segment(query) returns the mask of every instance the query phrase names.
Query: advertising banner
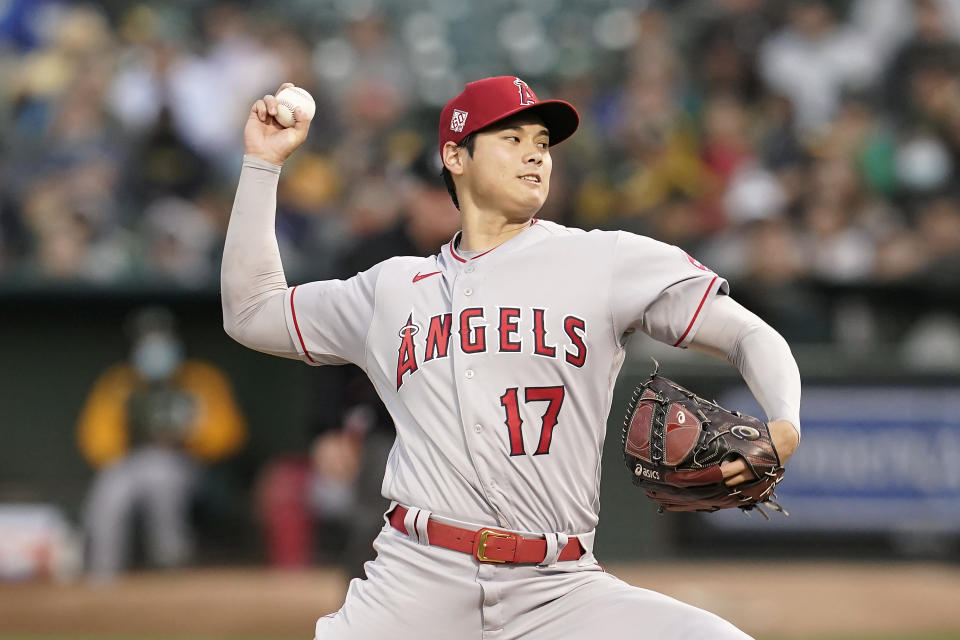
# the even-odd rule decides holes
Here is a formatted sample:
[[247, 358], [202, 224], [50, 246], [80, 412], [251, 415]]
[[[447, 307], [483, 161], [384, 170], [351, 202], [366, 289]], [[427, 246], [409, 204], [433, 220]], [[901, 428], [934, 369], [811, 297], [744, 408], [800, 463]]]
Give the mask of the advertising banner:
[[[723, 528], [748, 528], [757, 534], [767, 530], [847, 530], [853, 532], [937, 532], [960, 531], [960, 388], [915, 388], [891, 387], [804, 387], [801, 414], [802, 438], [800, 447], [788, 463], [786, 476], [776, 492], [780, 503], [791, 513], [787, 519], [772, 513], [772, 521], [761, 528], [749, 519], [737, 509], [709, 515], [710, 523]], [[765, 415], [745, 389], [725, 394], [717, 400], [725, 406], [761, 416]]]

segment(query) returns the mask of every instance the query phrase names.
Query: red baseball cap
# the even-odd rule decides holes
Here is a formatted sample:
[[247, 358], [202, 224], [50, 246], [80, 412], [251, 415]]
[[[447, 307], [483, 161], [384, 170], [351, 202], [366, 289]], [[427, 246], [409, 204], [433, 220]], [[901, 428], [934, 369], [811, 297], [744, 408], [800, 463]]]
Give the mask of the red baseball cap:
[[451, 141], [459, 144], [465, 137], [509, 116], [525, 111], [535, 112], [544, 122], [549, 132], [551, 145], [555, 145], [572, 135], [579, 125], [579, 117], [575, 108], [567, 102], [560, 100], [539, 101], [526, 82], [514, 76], [497, 76], [468, 83], [463, 92], [447, 103], [441, 113], [439, 125], [439, 148], [441, 152], [446, 142]]

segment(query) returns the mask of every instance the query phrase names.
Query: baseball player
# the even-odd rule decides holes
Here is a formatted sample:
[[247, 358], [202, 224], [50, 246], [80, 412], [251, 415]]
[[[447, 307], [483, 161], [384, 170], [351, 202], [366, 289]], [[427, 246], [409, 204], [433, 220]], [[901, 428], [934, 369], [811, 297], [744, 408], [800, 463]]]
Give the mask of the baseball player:
[[[534, 218], [550, 191], [551, 148], [573, 134], [580, 120], [574, 106], [559, 100], [540, 101], [525, 82], [511, 76], [473, 81], [442, 110], [439, 125], [439, 149], [448, 186], [461, 213], [462, 229], [432, 257], [394, 257], [350, 278], [287, 287], [274, 233], [276, 191], [282, 164], [307, 136], [308, 121], [285, 130], [275, 123], [276, 101], [270, 94], [253, 104], [244, 134], [246, 153], [226, 239], [221, 280], [226, 333], [249, 348], [318, 365], [353, 362], [366, 372], [395, 422], [397, 433], [382, 482], [382, 494], [392, 502], [374, 546], [378, 557], [365, 566], [367, 578], [352, 580], [342, 609], [317, 621], [316, 638], [544, 639], [620, 637], [742, 639], [748, 636], [717, 616], [657, 593], [628, 585], [602, 570], [593, 556], [594, 531], [598, 521], [600, 458], [615, 380], [623, 361], [625, 342], [638, 329], [675, 347], [694, 347], [734, 362], [766, 413], [782, 461], [791, 456], [799, 439], [799, 373], [786, 343], [774, 330], [730, 298], [726, 281], [676, 247], [626, 232], [581, 231]], [[723, 464], [725, 482], [733, 485], [751, 478], [745, 464], [737, 460]]]

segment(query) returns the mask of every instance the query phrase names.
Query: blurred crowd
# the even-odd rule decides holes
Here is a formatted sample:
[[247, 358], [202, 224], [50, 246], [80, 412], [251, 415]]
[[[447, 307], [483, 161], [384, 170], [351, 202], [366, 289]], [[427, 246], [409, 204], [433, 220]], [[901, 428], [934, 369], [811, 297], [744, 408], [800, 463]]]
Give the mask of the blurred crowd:
[[77, 283], [105, 287], [150, 284], [215, 290], [219, 257], [242, 152], [242, 127], [252, 101], [288, 80], [311, 91], [319, 105], [308, 142], [289, 162], [279, 196], [278, 233], [290, 281], [344, 274], [350, 255], [401, 229], [430, 252], [458, 227], [457, 214], [443, 192], [434, 145], [439, 108], [471, 79], [498, 74], [520, 75], [543, 97], [561, 97], [575, 103], [582, 116], [581, 132], [557, 150], [551, 196], [541, 216], [575, 226], [629, 229], [679, 245], [762, 300], [776, 290], [781, 308], [765, 309], [794, 338], [824, 339], [837, 327], [820, 329], [814, 288], [891, 286], [950, 295], [960, 284], [960, 0], [697, 0], [655, 1], [543, 0], [479, 2], [444, 0], [121, 1], [10, 0], [0, 10], [0, 287]]

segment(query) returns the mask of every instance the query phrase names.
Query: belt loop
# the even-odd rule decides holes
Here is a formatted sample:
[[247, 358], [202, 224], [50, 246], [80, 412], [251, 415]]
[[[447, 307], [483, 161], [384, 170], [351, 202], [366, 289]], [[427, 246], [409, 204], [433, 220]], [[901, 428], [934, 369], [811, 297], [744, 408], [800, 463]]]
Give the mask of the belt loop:
[[420, 543], [416, 522], [421, 512], [420, 508], [410, 507], [404, 517], [404, 525], [409, 539], [414, 542]]
[[568, 538], [567, 534], [561, 533], [544, 533], [546, 544], [546, 553], [543, 561], [537, 566], [545, 567], [552, 566], [557, 563], [559, 556], [563, 549], [567, 546]]
[[415, 519], [416, 533], [419, 540], [420, 544], [426, 545], [430, 544], [428, 533], [428, 524], [432, 512], [427, 510], [419, 510], [419, 516]]
[[553, 533], [545, 533], [544, 536], [546, 544], [546, 551], [544, 559], [537, 566], [547, 567], [555, 563], [558, 559], [559, 553], [557, 534]]

